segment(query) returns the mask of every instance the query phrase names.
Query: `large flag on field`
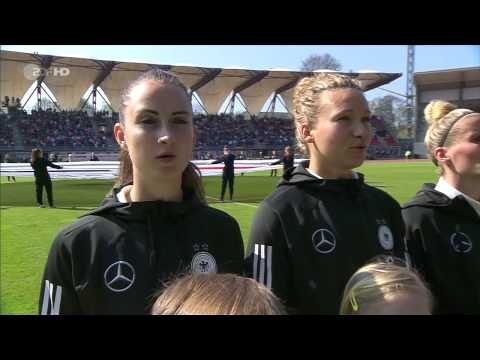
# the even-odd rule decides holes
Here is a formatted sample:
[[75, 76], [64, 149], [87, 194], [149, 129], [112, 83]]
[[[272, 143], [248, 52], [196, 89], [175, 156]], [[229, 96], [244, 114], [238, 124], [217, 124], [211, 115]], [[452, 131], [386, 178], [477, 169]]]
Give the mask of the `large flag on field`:
[[[59, 169], [47, 168], [52, 179], [115, 179], [118, 175], [119, 165], [119, 161], [83, 161], [81, 162], [56, 162], [55, 164], [62, 166], [64, 169]], [[269, 166], [276, 159], [269, 159], [267, 160], [235, 160], [235, 174], [248, 173], [282, 168], [282, 165]], [[29, 163], [0, 163], [0, 172], [1, 176], [14, 176], [23, 177], [34, 176], [33, 170]], [[192, 161], [200, 170], [203, 176], [217, 176], [222, 174], [224, 164], [211, 164], [212, 160], [198, 160]], [[295, 166], [296, 164], [305, 159], [295, 159]]]

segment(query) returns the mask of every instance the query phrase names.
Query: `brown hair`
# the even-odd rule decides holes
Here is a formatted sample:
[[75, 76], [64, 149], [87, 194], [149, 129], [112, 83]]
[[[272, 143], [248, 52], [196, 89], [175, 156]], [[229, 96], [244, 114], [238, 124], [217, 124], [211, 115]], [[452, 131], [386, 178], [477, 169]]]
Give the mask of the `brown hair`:
[[345, 88], [350, 88], [362, 91], [359, 82], [348, 76], [339, 74], [321, 73], [301, 79], [296, 86], [294, 91], [293, 106], [293, 115], [296, 127], [296, 133], [297, 145], [301, 152], [308, 154], [308, 148], [300, 133], [300, 126], [304, 125], [311, 129], [313, 128], [316, 122], [320, 103], [319, 98], [322, 92], [326, 90]]
[[[142, 74], [127, 87], [122, 94], [121, 99], [119, 118], [120, 124], [124, 126], [125, 122], [125, 111], [129, 103], [132, 90], [142, 82], [151, 80], [176, 86], [183, 90], [189, 100], [191, 98], [190, 93], [178, 77], [171, 73], [158, 68], [154, 68]], [[192, 190], [197, 198], [202, 202], [206, 204], [205, 194], [200, 171], [194, 163], [189, 162], [182, 175], [182, 190]], [[119, 175], [115, 185], [116, 187], [121, 186], [133, 181], [133, 165], [128, 151], [121, 149]]]
[[33, 148], [35, 149], [32, 149], [31, 156], [31, 161], [32, 163], [36, 161], [36, 160], [40, 158], [41, 152], [41, 150], [37, 148]]
[[[474, 111], [467, 109], [460, 109], [455, 105], [446, 101], [440, 100], [433, 100], [424, 108], [425, 121], [430, 124], [425, 136], [425, 142], [426, 148], [433, 163], [437, 166], [439, 165], [435, 156], [435, 149], [439, 147], [449, 147], [455, 142], [460, 132], [459, 128], [455, 128], [455, 125], [459, 120], [468, 115], [474, 113]], [[443, 168], [440, 169], [440, 174], [443, 174]]]
[[212, 273], [208, 274], [190, 274], [176, 279], [172, 284], [162, 291], [152, 308], [152, 315], [282, 315], [286, 314], [285, 308], [278, 298], [267, 288], [253, 279], [247, 278], [232, 274], [221, 274]]

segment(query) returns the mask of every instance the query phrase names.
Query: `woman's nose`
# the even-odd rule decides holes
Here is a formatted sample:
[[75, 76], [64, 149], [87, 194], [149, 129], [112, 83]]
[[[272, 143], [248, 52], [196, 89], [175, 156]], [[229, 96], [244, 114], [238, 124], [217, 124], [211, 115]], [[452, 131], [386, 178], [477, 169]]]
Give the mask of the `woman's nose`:
[[369, 135], [371, 130], [369, 124], [366, 124], [362, 122], [359, 122], [354, 125], [353, 131], [353, 135], [356, 137], [365, 137]]
[[157, 143], [168, 143], [171, 139], [171, 135], [169, 130], [166, 126], [163, 126], [158, 130], [157, 135]]

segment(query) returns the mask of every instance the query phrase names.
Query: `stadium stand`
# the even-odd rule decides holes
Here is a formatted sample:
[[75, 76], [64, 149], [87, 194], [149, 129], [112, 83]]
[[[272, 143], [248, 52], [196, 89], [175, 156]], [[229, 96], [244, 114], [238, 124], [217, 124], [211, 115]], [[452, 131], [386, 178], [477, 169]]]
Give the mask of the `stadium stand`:
[[[121, 103], [121, 92], [130, 82], [143, 72], [154, 67], [164, 68], [177, 75], [201, 102], [205, 115], [195, 115], [194, 120], [197, 131], [197, 143], [194, 155], [196, 159], [216, 158], [224, 145], [229, 145], [239, 158], [270, 159], [274, 149], [279, 155], [285, 146], [295, 144], [293, 123], [285, 113], [261, 113], [268, 99], [277, 100], [290, 112], [293, 105], [293, 91], [297, 80], [312, 73], [292, 70], [259, 70], [226, 68], [222, 69], [193, 66], [121, 62], [112, 61], [26, 53], [0, 50], [0, 64], [6, 77], [0, 84], [0, 93], [8, 95], [3, 98], [0, 133], [0, 152], [18, 153], [18, 159], [27, 159], [32, 147], [40, 147], [44, 152], [57, 154], [60, 158], [65, 157], [76, 161], [77, 155], [93, 152], [106, 159], [118, 156], [118, 146], [113, 139], [113, 124], [117, 122]], [[355, 77], [365, 92], [386, 84], [400, 77], [401, 73], [388, 73], [365, 71], [342, 73]], [[42, 93], [45, 84], [55, 97], [56, 110], [39, 110], [28, 113], [23, 110], [20, 99]], [[110, 112], [97, 112], [95, 99], [92, 113], [83, 111], [79, 104], [87, 89], [92, 88], [89, 98], [96, 99], [97, 87], [107, 96]], [[230, 115], [221, 110], [231, 95], [230, 105], [233, 110], [237, 94], [241, 97], [246, 113]], [[396, 142], [384, 134], [380, 124], [377, 132], [380, 148], [387, 147]], [[49, 68], [42, 76], [29, 71], [35, 68]], [[68, 70], [68, 76], [58, 76], [59, 70]], [[36, 87], [30, 90], [33, 81], [37, 81]]]
[[[29, 114], [21, 109], [7, 114], [0, 114], [0, 120], [3, 125], [0, 130], [0, 149], [5, 150], [15, 146], [17, 151], [28, 151], [35, 146], [59, 154], [71, 152], [86, 154], [90, 151], [109, 153], [119, 151], [113, 137], [113, 126], [118, 120], [118, 113], [98, 112], [93, 116], [84, 111], [58, 111], [49, 109], [38, 111], [34, 110]], [[223, 146], [228, 145], [240, 156], [247, 158], [260, 159], [270, 158], [273, 150], [280, 154], [285, 146], [295, 144], [295, 131], [292, 120], [287, 117], [268, 116], [248, 118], [241, 114], [232, 115], [228, 114], [211, 115], [195, 114], [194, 123], [197, 130], [197, 141], [194, 159], [213, 159], [220, 155]], [[373, 116], [372, 123], [374, 130], [368, 156], [373, 159], [401, 157], [401, 149], [393, 134], [388, 131], [383, 119]], [[115, 158], [115, 156], [105, 156], [101, 158]], [[78, 161], [76, 155], [73, 161]]]

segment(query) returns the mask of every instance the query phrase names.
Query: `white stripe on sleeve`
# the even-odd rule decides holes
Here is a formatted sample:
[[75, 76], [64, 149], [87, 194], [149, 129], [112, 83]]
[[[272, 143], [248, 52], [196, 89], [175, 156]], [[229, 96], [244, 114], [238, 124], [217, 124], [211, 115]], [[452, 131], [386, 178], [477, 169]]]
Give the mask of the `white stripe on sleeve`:
[[267, 265], [266, 263], [267, 269], [267, 277], [266, 286], [270, 289], [271, 289], [272, 283], [272, 246], [267, 246]]
[[49, 300], [49, 293], [50, 285], [48, 280], [45, 280], [44, 290], [44, 294], [42, 308], [41, 315], [47, 315]]
[[265, 245], [261, 244], [263, 245], [260, 245], [260, 269], [259, 282], [265, 285], [264, 275], [265, 273]]
[[254, 251], [253, 268], [253, 279], [257, 280], [258, 282], [258, 274], [257, 269], [258, 271], [257, 262], [258, 264], [259, 245], [257, 244], [255, 244]]

